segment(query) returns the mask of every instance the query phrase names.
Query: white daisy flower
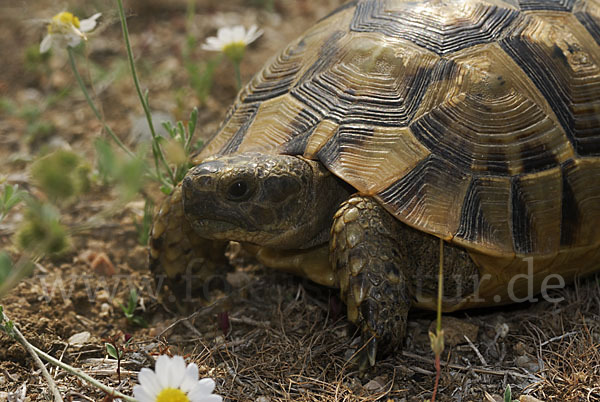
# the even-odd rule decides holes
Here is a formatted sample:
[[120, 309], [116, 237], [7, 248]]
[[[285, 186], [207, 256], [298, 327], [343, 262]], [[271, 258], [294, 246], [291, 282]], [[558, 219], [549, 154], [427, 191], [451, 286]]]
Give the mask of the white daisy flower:
[[232, 47], [245, 47], [260, 37], [263, 33], [263, 31], [258, 29], [256, 25], [252, 25], [247, 32], [244, 26], [223, 27], [218, 30], [216, 37], [210, 37], [206, 39], [204, 44], [200, 47], [204, 50], [227, 52], [227, 48]]
[[73, 47], [79, 44], [82, 40], [87, 40], [85, 33], [93, 30], [97, 24], [97, 19], [102, 15], [98, 12], [89, 18], [80, 21], [76, 16], [69, 12], [64, 11], [54, 16], [48, 25], [48, 33], [43, 39], [40, 45], [40, 52], [44, 53], [54, 46], [62, 48], [68, 46]]
[[155, 371], [143, 367], [139, 374], [139, 381], [140, 385], [135, 385], [133, 389], [135, 399], [139, 402], [222, 402], [222, 397], [218, 395], [212, 394], [215, 387], [215, 381], [209, 378], [198, 380], [198, 368], [196, 364], [192, 363], [186, 366], [184, 359], [180, 356], [175, 356], [171, 358], [165, 355], [160, 355], [156, 362]]

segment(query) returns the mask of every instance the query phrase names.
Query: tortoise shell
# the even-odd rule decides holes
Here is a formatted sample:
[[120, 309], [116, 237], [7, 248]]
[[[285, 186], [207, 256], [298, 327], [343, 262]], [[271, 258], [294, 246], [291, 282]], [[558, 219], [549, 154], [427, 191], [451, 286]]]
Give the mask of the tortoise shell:
[[547, 273], [597, 269], [600, 244], [600, 2], [596, 0], [427, 0], [423, 1], [361, 0], [347, 3], [322, 20], [277, 55], [242, 90], [216, 135], [195, 159], [196, 163], [210, 156], [252, 151], [298, 155], [317, 160], [361, 193], [374, 196], [401, 222], [468, 249], [476, 262], [497, 275], [509, 275], [512, 262], [533, 255]]

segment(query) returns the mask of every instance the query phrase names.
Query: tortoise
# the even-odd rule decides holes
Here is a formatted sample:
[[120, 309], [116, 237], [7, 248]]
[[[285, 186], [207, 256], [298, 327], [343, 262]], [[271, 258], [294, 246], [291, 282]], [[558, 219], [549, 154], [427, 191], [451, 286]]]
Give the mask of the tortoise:
[[218, 267], [225, 241], [239, 241], [264, 265], [301, 275], [325, 286], [339, 287], [349, 318], [362, 332], [363, 361], [374, 365], [378, 351], [388, 352], [401, 348], [410, 307], [435, 309], [439, 260], [443, 254], [443, 312], [526, 300], [600, 268], [600, 1], [594, 0], [359, 0], [348, 2], [317, 23], [268, 62], [241, 91], [216, 134], [194, 158], [194, 166], [156, 214], [151, 236], [150, 257], [152, 270], [175, 280], [186, 272]]

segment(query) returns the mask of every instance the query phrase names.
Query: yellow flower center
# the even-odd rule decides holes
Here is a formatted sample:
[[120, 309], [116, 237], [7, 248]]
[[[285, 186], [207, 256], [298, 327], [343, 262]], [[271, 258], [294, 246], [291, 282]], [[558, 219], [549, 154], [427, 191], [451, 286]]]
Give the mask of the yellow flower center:
[[74, 27], [78, 29], [80, 25], [79, 19], [70, 12], [61, 12], [53, 17], [51, 22], [48, 26], [48, 32], [52, 33], [55, 31], [61, 32], [69, 27]]
[[165, 388], [160, 392], [156, 398], [156, 402], [191, 402], [187, 396], [184, 392], [179, 389], [173, 388]]
[[246, 43], [242, 41], [236, 41], [238, 42], [233, 42], [226, 44], [223, 48], [223, 53], [232, 61], [237, 64], [240, 63], [244, 55], [246, 47]]

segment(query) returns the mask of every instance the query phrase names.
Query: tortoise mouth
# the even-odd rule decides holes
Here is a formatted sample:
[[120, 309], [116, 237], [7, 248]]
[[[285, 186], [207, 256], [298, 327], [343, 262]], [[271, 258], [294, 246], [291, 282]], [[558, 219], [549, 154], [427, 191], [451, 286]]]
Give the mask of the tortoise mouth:
[[202, 217], [194, 216], [192, 217], [188, 217], [189, 222], [196, 233], [202, 237], [207, 238], [219, 239], [220, 238], [227, 233], [234, 231], [240, 230], [239, 226], [229, 221], [212, 217]]

